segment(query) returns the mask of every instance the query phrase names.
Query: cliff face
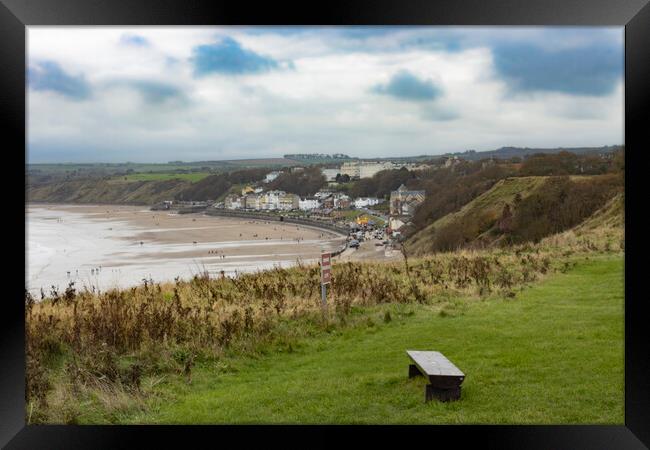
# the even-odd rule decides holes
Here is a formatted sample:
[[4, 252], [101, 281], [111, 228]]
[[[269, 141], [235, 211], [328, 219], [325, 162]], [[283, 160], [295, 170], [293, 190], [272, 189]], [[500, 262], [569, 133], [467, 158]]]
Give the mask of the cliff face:
[[28, 202], [71, 203], [132, 204], [150, 204], [173, 199], [190, 185], [189, 181], [177, 180], [118, 182], [112, 180], [94, 179], [79, 179], [75, 180], [59, 181], [50, 183], [26, 185], [26, 198]]
[[408, 249], [414, 256], [440, 251], [450, 251], [459, 248], [478, 248], [534, 241], [573, 228], [577, 231], [607, 227], [621, 227], [623, 222], [622, 179], [609, 174], [603, 175], [564, 177], [518, 177], [501, 180], [489, 190], [468, 203], [459, 210], [445, 216], [415, 233], [406, 243]]

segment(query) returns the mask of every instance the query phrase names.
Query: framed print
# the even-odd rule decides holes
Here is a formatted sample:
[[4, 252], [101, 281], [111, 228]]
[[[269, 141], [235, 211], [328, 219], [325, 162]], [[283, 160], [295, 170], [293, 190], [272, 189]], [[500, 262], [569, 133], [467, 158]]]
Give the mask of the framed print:
[[[3, 341], [1, 443], [9, 448], [69, 447], [135, 447], [139, 442], [181, 445], [199, 439], [295, 438], [336, 442], [360, 431], [378, 443], [389, 437], [498, 448], [646, 448], [650, 441], [648, 339], [645, 321], [643, 179], [648, 101], [650, 8], [645, 0], [619, 2], [464, 1], [348, 2], [296, 6], [201, 2], [1, 1], [2, 113], [7, 132], [6, 195], [13, 207], [19, 155], [24, 154], [24, 215], [7, 213], [6, 241], [14, 244], [24, 232], [24, 292], [8, 276]], [[13, 253], [7, 267], [17, 271]]]

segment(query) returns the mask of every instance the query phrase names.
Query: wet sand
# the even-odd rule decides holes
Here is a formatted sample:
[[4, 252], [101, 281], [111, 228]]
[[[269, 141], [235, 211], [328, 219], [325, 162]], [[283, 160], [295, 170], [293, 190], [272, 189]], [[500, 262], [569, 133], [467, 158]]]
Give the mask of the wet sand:
[[[56, 206], [56, 210], [84, 214], [90, 219], [98, 221], [125, 221], [127, 225], [136, 228], [135, 233], [122, 239], [166, 244], [203, 244], [242, 241], [246, 244], [266, 245], [271, 241], [274, 245], [264, 251], [272, 253], [278, 246], [285, 247], [287, 243], [299, 243], [312, 244], [315, 239], [336, 246], [330, 240], [340, 241], [341, 235], [329, 231], [293, 224], [259, 220], [252, 220], [203, 215], [199, 213], [193, 214], [178, 214], [162, 211], [150, 211], [143, 207], [125, 206], [86, 206], [67, 205]], [[241, 254], [250, 253], [250, 248], [235, 245], [228, 253]], [[201, 255], [205, 253], [202, 249], [198, 249], [191, 254]]]
[[317, 261], [321, 248], [332, 250], [340, 247], [346, 238], [333, 232], [294, 224], [190, 214], [179, 215], [163, 211], [150, 211], [146, 207], [94, 205], [46, 205], [30, 204], [27, 208], [26, 222], [28, 231], [26, 283], [31, 291], [52, 285], [65, 286], [69, 281], [100, 287], [123, 287], [139, 283], [144, 278], [152, 278], [156, 281], [169, 281], [178, 276], [185, 278], [206, 270], [212, 275], [220, 275], [222, 271], [227, 275], [295, 264], [299, 261], [310, 263]]

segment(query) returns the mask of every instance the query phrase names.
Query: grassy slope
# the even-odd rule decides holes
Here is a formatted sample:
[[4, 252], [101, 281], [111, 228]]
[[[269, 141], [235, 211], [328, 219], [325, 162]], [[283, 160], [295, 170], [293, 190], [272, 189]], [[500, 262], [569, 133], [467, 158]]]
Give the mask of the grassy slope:
[[624, 220], [624, 199], [622, 193], [614, 197], [609, 201], [599, 210], [586, 220], [573, 229], [577, 233], [591, 231], [599, 229], [613, 229], [620, 226]]
[[122, 182], [145, 181], [173, 180], [176, 179], [184, 180], [194, 182], [198, 181], [210, 175], [210, 172], [177, 173], [166, 173], [161, 172], [157, 173], [138, 173], [117, 177], [109, 182], [118, 184]]
[[189, 186], [190, 182], [183, 180], [136, 181], [117, 183], [111, 180], [78, 179], [80, 180], [65, 181], [36, 186], [28, 186], [26, 195], [29, 202], [88, 203], [121, 204], [125, 203], [142, 204], [149, 204], [172, 199], [179, 193]]
[[521, 194], [522, 199], [533, 193], [543, 185], [548, 177], [514, 177], [501, 180], [498, 182], [489, 190], [476, 198], [464, 206], [458, 211], [447, 215], [439, 219], [414, 235], [409, 241], [409, 246], [415, 253], [419, 254], [418, 249], [425, 250], [431, 247], [428, 244], [431, 239], [435, 229], [438, 229], [452, 223], [461, 221], [464, 217], [472, 217], [478, 215], [492, 215], [495, 221], [500, 215], [503, 209], [505, 203], [512, 204], [517, 193]]
[[[162, 395], [152, 402], [149, 412], [117, 418], [132, 423], [496, 423], [623, 423], [623, 261], [619, 256], [582, 262], [569, 273], [553, 275], [543, 283], [520, 293], [514, 300], [489, 300], [473, 304], [456, 317], [440, 317], [423, 306], [405, 305], [387, 305], [373, 309], [374, 326], [341, 331], [303, 341], [300, 348], [255, 359], [232, 358], [211, 366], [195, 367], [192, 386], [178, 379], [169, 379], [156, 387]], [[446, 404], [435, 402], [423, 404], [424, 384], [422, 379], [408, 380], [405, 349], [436, 349], [442, 351], [467, 374], [460, 401]], [[388, 324], [382, 321], [386, 310], [392, 311], [393, 320]]]

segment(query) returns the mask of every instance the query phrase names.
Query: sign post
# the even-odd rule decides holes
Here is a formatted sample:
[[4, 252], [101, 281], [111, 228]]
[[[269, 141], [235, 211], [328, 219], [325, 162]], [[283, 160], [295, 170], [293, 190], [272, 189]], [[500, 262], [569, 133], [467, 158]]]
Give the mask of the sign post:
[[326, 308], [326, 285], [331, 282], [331, 255], [329, 252], [325, 252], [321, 247], [321, 290], [322, 304], [323, 308]]

